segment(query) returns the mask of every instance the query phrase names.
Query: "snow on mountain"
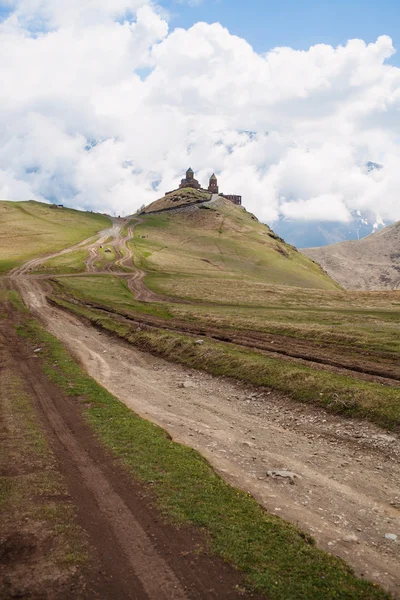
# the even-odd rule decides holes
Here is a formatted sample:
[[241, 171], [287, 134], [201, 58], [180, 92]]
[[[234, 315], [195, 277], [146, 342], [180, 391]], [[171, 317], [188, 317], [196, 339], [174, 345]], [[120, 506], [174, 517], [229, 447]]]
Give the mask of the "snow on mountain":
[[273, 230], [287, 242], [299, 248], [319, 247], [346, 241], [361, 239], [380, 230], [392, 222], [385, 222], [377, 215], [366, 213], [357, 210], [352, 212], [352, 219], [350, 222], [314, 221], [297, 220], [282, 218], [271, 224]]

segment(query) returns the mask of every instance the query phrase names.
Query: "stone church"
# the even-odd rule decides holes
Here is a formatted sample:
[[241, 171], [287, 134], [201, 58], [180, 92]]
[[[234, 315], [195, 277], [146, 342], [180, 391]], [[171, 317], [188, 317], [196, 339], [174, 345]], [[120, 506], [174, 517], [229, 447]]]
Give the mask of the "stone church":
[[203, 190], [199, 182], [195, 179], [193, 170], [190, 167], [186, 172], [186, 177], [182, 179], [180, 184], [179, 189], [187, 188], [191, 188], [196, 189], [203, 191], [207, 191], [212, 194], [218, 194], [238, 205], [242, 205], [242, 197], [238, 195], [228, 195], [219, 193], [219, 188], [217, 178], [215, 174], [213, 173], [210, 178], [209, 183], [207, 190]]

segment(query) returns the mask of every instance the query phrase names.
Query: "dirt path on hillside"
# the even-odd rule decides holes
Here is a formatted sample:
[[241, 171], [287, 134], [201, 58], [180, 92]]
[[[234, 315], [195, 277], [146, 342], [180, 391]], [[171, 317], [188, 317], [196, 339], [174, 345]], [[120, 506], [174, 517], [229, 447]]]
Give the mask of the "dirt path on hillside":
[[[79, 243], [73, 246], [52, 254], [35, 258], [30, 260], [25, 263], [21, 267], [17, 267], [9, 272], [8, 276], [12, 278], [21, 276], [26, 275], [30, 272], [40, 267], [46, 261], [80, 249], [94, 242], [94, 235], [92, 237], [82, 241]], [[111, 230], [105, 230], [104, 234]]]
[[120, 238], [119, 243], [120, 252], [122, 253], [122, 258], [116, 261], [116, 266], [130, 269], [133, 272], [132, 276], [127, 279], [127, 283], [136, 300], [143, 302], [159, 302], [168, 301], [168, 298], [158, 295], [145, 286], [143, 281], [146, 274], [145, 272], [134, 265], [133, 258], [133, 253], [128, 245], [128, 241], [132, 239], [134, 234], [134, 228], [143, 221], [138, 217], [134, 223], [129, 226], [127, 236]]
[[295, 403], [273, 391], [258, 390], [174, 365], [141, 352], [84, 324], [74, 317], [48, 305], [39, 282], [26, 277], [16, 281], [27, 305], [66, 346], [95, 379], [139, 414], [159, 424], [177, 440], [199, 450], [228, 481], [250, 492], [270, 511], [297, 524], [314, 536], [320, 546], [346, 560], [358, 573], [381, 584], [400, 596], [400, 543], [384, 537], [386, 533], [400, 536], [400, 443], [398, 434], [390, 434], [368, 423], [333, 416], [315, 408]]
[[[89, 259], [85, 262], [87, 272], [93, 274], [118, 274], [126, 278], [128, 287], [133, 294], [136, 300], [143, 302], [180, 302], [180, 300], [172, 299], [158, 294], [150, 290], [144, 283], [145, 272], [134, 265], [133, 253], [128, 244], [134, 234], [134, 228], [143, 221], [139, 218], [135, 218], [136, 223], [132, 223], [133, 218], [126, 218], [124, 219], [113, 219], [113, 226], [110, 230], [106, 230], [97, 241], [88, 248], [89, 252]], [[106, 244], [112, 246], [116, 256], [115, 262], [111, 262], [100, 268], [96, 267], [95, 263], [100, 257], [98, 251], [109, 237], [114, 238]], [[121, 236], [122, 229], [130, 223], [125, 237]], [[131, 274], [122, 274], [118, 271], [122, 269], [131, 271]]]
[[127, 244], [129, 240], [131, 240], [134, 234], [133, 235], [134, 226], [140, 222], [138, 218], [137, 223], [129, 225], [126, 236], [120, 240], [120, 249], [121, 257], [115, 262], [116, 266], [121, 267], [132, 269], [133, 263], [133, 253]]
[[[131, 222], [133, 218], [111, 218], [113, 226], [100, 232], [97, 238], [89, 238], [71, 247], [55, 253], [30, 260], [20, 267], [13, 269], [8, 276], [12, 279], [25, 276], [42, 279], [50, 278], [56, 276], [72, 276], [68, 274], [29, 274], [38, 269], [47, 261], [82, 248], [88, 249], [88, 257], [85, 261], [86, 272], [78, 275], [94, 274], [99, 275], [112, 273], [125, 277], [129, 288], [132, 292], [136, 300], [144, 302], [179, 302], [181, 301], [157, 294], [149, 289], [143, 282], [146, 273], [134, 265], [133, 254], [127, 243], [133, 236], [134, 228], [142, 221], [138, 217], [128, 228], [127, 236], [121, 237], [121, 231], [126, 225]], [[101, 260], [99, 249], [107, 243], [113, 247], [117, 260], [104, 265], [100, 268], [96, 266], [96, 262]], [[130, 270], [133, 274], [120, 273], [121, 268]]]
[[241, 574], [204, 550], [207, 544], [200, 532], [190, 527], [176, 528], [164, 521], [154, 507], [155, 502], [150, 491], [136, 483], [103, 448], [82, 418], [78, 402], [66, 397], [43, 374], [37, 364], [37, 355], [17, 338], [13, 325], [12, 311], [0, 324], [0, 355], [2, 366], [8, 364], [19, 374], [38, 411], [57, 461], [59, 470], [66, 480], [70, 496], [69, 500], [78, 510], [78, 522], [89, 535], [89, 565], [68, 590], [65, 583], [40, 572], [45, 563], [47, 548], [40, 545], [41, 533], [38, 529], [29, 541], [35, 552], [14, 551], [12, 566], [0, 570], [7, 580], [6, 588], [1, 586], [0, 597], [6, 599], [19, 597], [48, 598], [55, 600], [73, 600], [77, 598], [111, 600], [204, 600], [225, 598], [231, 600], [250, 598], [261, 600], [261, 596], [241, 592], [243, 582]]

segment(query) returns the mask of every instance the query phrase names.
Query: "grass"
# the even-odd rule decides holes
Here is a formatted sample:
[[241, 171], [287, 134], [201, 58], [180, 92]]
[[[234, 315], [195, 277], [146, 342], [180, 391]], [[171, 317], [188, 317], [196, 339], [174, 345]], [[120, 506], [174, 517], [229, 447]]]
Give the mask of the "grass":
[[105, 216], [93, 213], [89, 213], [65, 208], [61, 209], [54, 208], [50, 205], [33, 201], [21, 202], [12, 202], [0, 201], [0, 273], [5, 273], [11, 269], [34, 257], [53, 253], [73, 245], [94, 235], [99, 231], [110, 225], [110, 220]]
[[95, 267], [101, 270], [102, 269], [106, 268], [107, 264], [115, 262], [117, 257], [114, 246], [105, 244], [98, 249], [98, 254], [99, 258], [95, 262]]
[[248, 585], [264, 594], [271, 600], [362, 600], [388, 599], [389, 595], [375, 585], [355, 577], [344, 562], [318, 549], [311, 538], [295, 527], [264, 511], [251, 496], [226, 484], [197, 452], [185, 446], [172, 442], [163, 430], [137, 416], [84, 373], [55, 338], [43, 330], [36, 322], [27, 320], [19, 332], [34, 345], [40, 344], [44, 349], [38, 360], [46, 373], [69, 396], [80, 401], [85, 417], [107, 448], [113, 453], [135, 478], [150, 486], [160, 509], [177, 524], [190, 523], [201, 528], [207, 535], [213, 551], [245, 573]]
[[247, 330], [264, 332], [323, 343], [329, 342], [332, 346], [340, 346], [355, 353], [359, 350], [380, 351], [397, 355], [400, 351], [400, 338], [399, 334], [400, 318], [400, 311], [362, 308], [330, 308], [324, 307], [314, 308], [301, 306], [290, 308], [283, 306], [258, 307], [226, 306], [206, 306], [196, 305], [195, 309], [190, 305], [171, 305], [170, 310], [175, 317], [185, 320], [191, 320], [195, 313], [197, 322], [236, 331]]
[[[395, 309], [400, 310], [400, 291], [353, 292], [336, 289], [317, 289], [284, 285], [269, 282], [267, 278], [263, 280], [251, 280], [245, 277], [239, 277], [221, 272], [218, 277], [205, 273], [171, 273], [153, 270], [148, 272], [145, 282], [152, 289], [157, 292], [179, 298], [223, 305], [256, 307], [269, 306], [292, 308], [300, 307], [317, 309], [322, 308], [354, 308]], [[146, 240], [135, 240], [139, 260], [144, 251]], [[144, 269], [147, 263], [143, 259], [141, 265]], [[162, 249], [161, 244], [159, 249], [154, 248], [155, 254]]]
[[[206, 210], [198, 209], [188, 212], [154, 214], [141, 216], [143, 222], [135, 227], [135, 234], [131, 243], [135, 258], [136, 264], [152, 274], [162, 274], [159, 280], [160, 285], [166, 284], [164, 293], [170, 293], [176, 279], [181, 280], [182, 276], [192, 280], [193, 298], [204, 299], [202, 292], [202, 281], [208, 282], [209, 287], [219, 288], [220, 282], [229, 279], [251, 285], [268, 283], [317, 289], [335, 290], [340, 287], [324, 273], [320, 267], [292, 247], [281, 240], [265, 225], [260, 223], [250, 214], [226, 200], [219, 198], [217, 205], [213, 205]], [[220, 287], [219, 302], [226, 302], [233, 299], [223, 294], [225, 287]], [[179, 296], [179, 291], [173, 289], [171, 294]], [[147, 279], [151, 287], [155, 279]]]
[[157, 303], [143, 303], [134, 300], [132, 294], [127, 285], [126, 281], [123, 277], [103, 275], [99, 276], [91, 276], [89, 275], [85, 277], [73, 278], [62, 278], [56, 279], [53, 283], [57, 293], [72, 295], [83, 302], [94, 303], [130, 314], [136, 313], [153, 315], [165, 319], [173, 318], [169, 306]]
[[67, 273], [71, 274], [85, 272], [85, 261], [88, 257], [88, 252], [84, 249], [81, 250], [78, 250], [67, 253], [61, 256], [55, 257], [44, 262], [36, 272], [50, 274], [61, 274]]
[[[400, 351], [400, 307], [397, 303], [400, 294], [395, 292], [387, 294], [377, 293], [320, 292], [293, 288], [269, 286], [269, 291], [261, 305], [219, 304], [142, 303], [135, 301], [124, 280], [113, 277], [88, 277], [81, 278], [63, 278], [58, 280], [57, 292], [75, 297], [84, 302], [93, 302], [108, 309], [133, 316], [139, 314], [152, 314], [163, 318], [196, 323], [205, 326], [216, 326], [230, 331], [249, 330], [284, 335], [289, 337], [324, 343], [329, 342], [333, 347], [338, 346], [345, 349], [347, 353], [356, 354], [359, 350], [363, 351], [392, 353], [394, 360]], [[215, 294], [224, 284], [223, 280], [218, 288], [214, 285]]]
[[95, 310], [82, 307], [53, 297], [53, 302], [62, 307], [84, 317], [94, 324], [123, 338], [142, 350], [185, 365], [192, 368], [200, 368], [214, 375], [231, 377], [257, 385], [271, 387], [286, 394], [295, 400], [324, 407], [331, 412], [364, 418], [388, 428], [395, 429], [400, 427], [400, 396], [399, 389], [356, 379], [350, 377], [308, 367], [282, 359], [269, 357], [257, 350], [249, 350], [206, 339], [200, 347], [191, 337], [160, 329], [154, 330], [137, 330], [135, 325], [118, 321]]

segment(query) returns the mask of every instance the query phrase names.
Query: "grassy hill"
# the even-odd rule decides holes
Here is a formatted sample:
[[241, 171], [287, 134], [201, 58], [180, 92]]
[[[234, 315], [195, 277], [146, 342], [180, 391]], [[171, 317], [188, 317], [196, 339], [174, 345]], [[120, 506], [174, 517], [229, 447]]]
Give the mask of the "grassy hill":
[[0, 273], [4, 273], [21, 264], [28, 259], [58, 251], [78, 243], [110, 225], [110, 220], [105, 216], [93, 213], [88, 213], [66, 208], [58, 209], [51, 205], [33, 201], [19, 202], [0, 201]]
[[155, 212], [188, 206], [192, 204], [196, 204], [205, 202], [211, 200], [211, 194], [205, 191], [191, 188], [182, 188], [165, 195], [165, 196], [147, 206], [143, 212], [147, 214]]
[[323, 266], [329, 274], [345, 288], [351, 290], [400, 290], [400, 221], [360, 240], [343, 242], [323, 247], [303, 249], [302, 252]]
[[169, 294], [185, 297], [199, 298], [200, 291], [210, 289], [216, 297], [209, 300], [217, 300], [223, 296], [226, 301], [231, 295], [235, 297], [239, 287], [246, 287], [248, 296], [261, 289], [263, 285], [271, 284], [325, 290], [332, 290], [340, 288], [320, 267], [279, 238], [266, 225], [259, 223], [255, 217], [243, 209], [222, 198], [218, 198], [215, 202], [194, 206], [185, 210], [141, 216], [143, 222], [136, 227], [132, 247], [136, 263], [150, 274], [146, 280], [149, 286]]

